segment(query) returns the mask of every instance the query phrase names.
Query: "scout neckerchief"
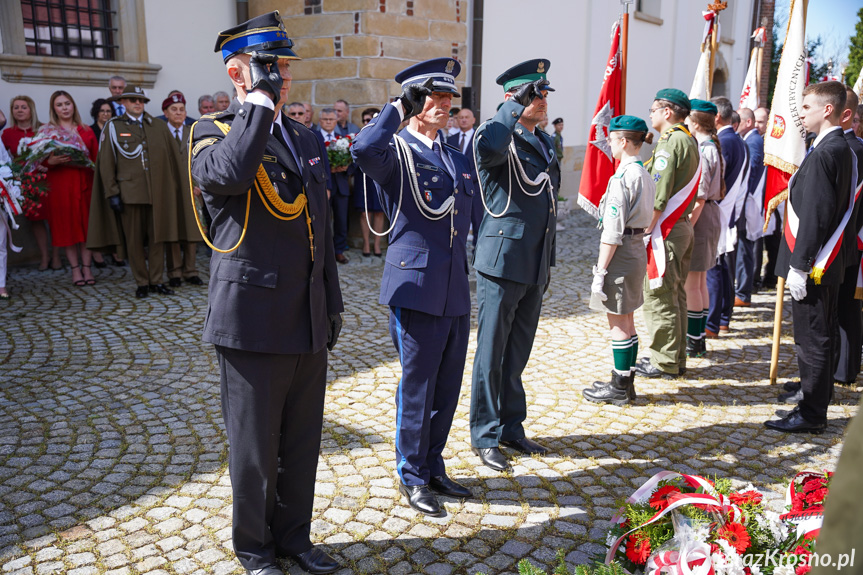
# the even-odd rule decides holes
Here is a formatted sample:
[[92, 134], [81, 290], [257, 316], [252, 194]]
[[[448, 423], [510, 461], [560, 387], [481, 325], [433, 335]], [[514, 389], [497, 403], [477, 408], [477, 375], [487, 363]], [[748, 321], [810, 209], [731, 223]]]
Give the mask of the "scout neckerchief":
[[[812, 278], [815, 284], [820, 284], [824, 274], [833, 262], [842, 246], [842, 240], [846, 226], [852, 214], [855, 202], [861, 191], [861, 186], [856, 186], [858, 169], [856, 155], [852, 153], [852, 168], [851, 189], [848, 206], [838, 226], [819, 250], [816, 256], [814, 266], [809, 274]], [[791, 202], [792, 185], [798, 170], [789, 181], [788, 187], [789, 193], [787, 204], [787, 215], [785, 225], [784, 236], [791, 252], [793, 253], [799, 226], [799, 218], [796, 213]], [[858, 291], [861, 284], [860, 272], [858, 270]]]
[[[698, 167], [692, 179], [682, 188], [670, 198], [649, 237], [649, 242], [646, 247], [647, 251], [647, 272], [650, 289], [656, 289], [661, 286], [666, 267], [666, 258], [664, 246], [664, 241], [696, 194], [701, 174], [701, 167], [700, 152], [696, 146], [698, 157]], [[663, 135], [670, 135], [675, 131], [680, 131], [691, 137], [691, 133], [682, 124], [676, 124], [667, 130]]]
[[[263, 165], [259, 164], [257, 171], [254, 185], [263, 204], [269, 213], [280, 220], [289, 221], [295, 219], [304, 211], [308, 228], [311, 258], [314, 262], [314, 237], [306, 192], [304, 186], [300, 195], [290, 204], [280, 198]], [[195, 121], [190, 130], [189, 148], [193, 151], [188, 155], [188, 168], [190, 188], [193, 210], [198, 227], [206, 244], [213, 250], [220, 253], [229, 253], [238, 249], [242, 243], [246, 234], [250, 211], [251, 197], [251, 187], [247, 193], [246, 213], [241, 234], [237, 242], [232, 248], [224, 250], [216, 247], [209, 241], [200, 221], [197, 209], [195, 209], [194, 187], [191, 171], [191, 159], [196, 151], [193, 147]], [[217, 120], [213, 120], [215, 125], [226, 135], [230, 131], [231, 126]], [[279, 215], [277, 211], [285, 216]]]

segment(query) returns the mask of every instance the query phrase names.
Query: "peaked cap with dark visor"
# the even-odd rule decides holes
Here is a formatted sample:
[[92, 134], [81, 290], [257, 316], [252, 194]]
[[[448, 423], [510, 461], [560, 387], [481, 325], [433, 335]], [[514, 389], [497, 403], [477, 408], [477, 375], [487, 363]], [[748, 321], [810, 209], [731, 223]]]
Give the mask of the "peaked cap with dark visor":
[[291, 49], [294, 45], [287, 33], [278, 11], [274, 11], [251, 19], [232, 28], [223, 31], [219, 34], [214, 51], [221, 52], [224, 62], [234, 56], [246, 53], [261, 52], [292, 60], [300, 59]]

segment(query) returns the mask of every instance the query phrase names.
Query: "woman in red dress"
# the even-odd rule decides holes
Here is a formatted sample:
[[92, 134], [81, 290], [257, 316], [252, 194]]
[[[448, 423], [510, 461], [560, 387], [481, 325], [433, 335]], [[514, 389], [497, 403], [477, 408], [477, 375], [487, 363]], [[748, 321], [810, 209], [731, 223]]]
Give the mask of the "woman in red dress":
[[[48, 169], [47, 176], [48, 194], [51, 199], [51, 208], [49, 215], [53, 246], [64, 247], [71, 267], [73, 284], [79, 286], [96, 284], [91, 271], [92, 255], [86, 248], [86, 244], [94, 169], [70, 163], [70, 156], [52, 154], [44, 161]], [[51, 127], [62, 135], [64, 142], [84, 150], [93, 162], [96, 158], [98, 143], [91, 128], [83, 124], [75, 103], [70, 94], [61, 90], [52, 93], [50, 101]]]
[[[13, 158], [18, 156], [18, 148], [20, 140], [24, 138], [32, 138], [41, 125], [38, 119], [34, 101], [28, 96], [20, 95], [12, 98], [10, 106], [10, 115], [12, 123], [0, 136], [3, 144]], [[46, 196], [39, 211], [27, 215], [27, 219], [31, 222], [31, 227], [41, 254], [40, 272], [48, 269], [50, 256], [50, 264], [52, 269], [59, 270], [62, 266], [59, 254], [59, 248], [53, 247], [53, 253], [49, 253], [48, 229], [47, 224], [48, 200]]]

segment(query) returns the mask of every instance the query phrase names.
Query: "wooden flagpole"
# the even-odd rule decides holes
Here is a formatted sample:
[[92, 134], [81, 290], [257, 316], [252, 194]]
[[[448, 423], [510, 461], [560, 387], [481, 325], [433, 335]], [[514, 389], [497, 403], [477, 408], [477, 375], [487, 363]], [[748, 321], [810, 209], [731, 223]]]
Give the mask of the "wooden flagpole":
[[621, 74], [621, 92], [619, 110], [616, 115], [622, 115], [626, 113], [626, 98], [627, 76], [628, 50], [629, 6], [634, 0], [620, 0], [623, 7], [620, 42], [621, 50], [621, 60], [620, 64]]
[[716, 52], [718, 48], [719, 18], [719, 13], [723, 10], [727, 8], [727, 2], [716, 1], [718, 2], [708, 5], [708, 10], [714, 11], [716, 15], [714, 19], [710, 38], [708, 40], [710, 48], [709, 68], [708, 77], [708, 98], [712, 97], [713, 79], [715, 67]]
[[[781, 335], [781, 328], [784, 299], [785, 278], [777, 277], [776, 296], [772, 346], [769, 377], [771, 384], [776, 384], [778, 375], [778, 360]], [[787, 214], [787, 203], [790, 199], [786, 201], [783, 213], [783, 225], [785, 225]]]

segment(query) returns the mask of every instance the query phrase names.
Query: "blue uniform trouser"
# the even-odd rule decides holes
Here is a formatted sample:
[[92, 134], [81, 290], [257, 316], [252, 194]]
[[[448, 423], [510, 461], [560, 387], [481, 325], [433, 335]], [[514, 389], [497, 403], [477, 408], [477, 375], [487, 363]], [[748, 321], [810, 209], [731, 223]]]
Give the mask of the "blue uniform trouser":
[[734, 294], [730, 261], [730, 254], [724, 254], [719, 257], [717, 265], [707, 271], [707, 284], [709, 295], [709, 310], [706, 325], [706, 329], [713, 332], [718, 332], [720, 326], [729, 326], [733, 307]]
[[334, 250], [336, 254], [340, 254], [348, 249], [347, 239], [350, 197], [341, 195], [334, 190], [331, 196], [331, 201], [333, 220], [333, 240]]
[[741, 300], [747, 303], [751, 301], [752, 288], [755, 275], [755, 257], [756, 241], [751, 241], [746, 238], [746, 227], [745, 220], [741, 218], [742, 224], [738, 225], [738, 240], [736, 250], [737, 254], [735, 267], [736, 289], [735, 296]]
[[524, 438], [525, 434], [522, 424], [526, 417], [526, 399], [521, 377], [530, 355], [540, 315], [544, 286], [519, 283], [478, 273], [477, 278], [478, 320], [477, 343], [473, 371], [470, 420], [471, 442], [475, 448], [497, 447], [500, 441], [509, 441]]
[[399, 356], [402, 369], [402, 376], [396, 395], [397, 418], [395, 439], [397, 470], [402, 483], [409, 486], [428, 484], [431, 477], [443, 475], [446, 471], [442, 456], [457, 405], [464, 371], [470, 327], [470, 314], [453, 317], [436, 316], [405, 308], [391, 307], [389, 322], [390, 333]]

